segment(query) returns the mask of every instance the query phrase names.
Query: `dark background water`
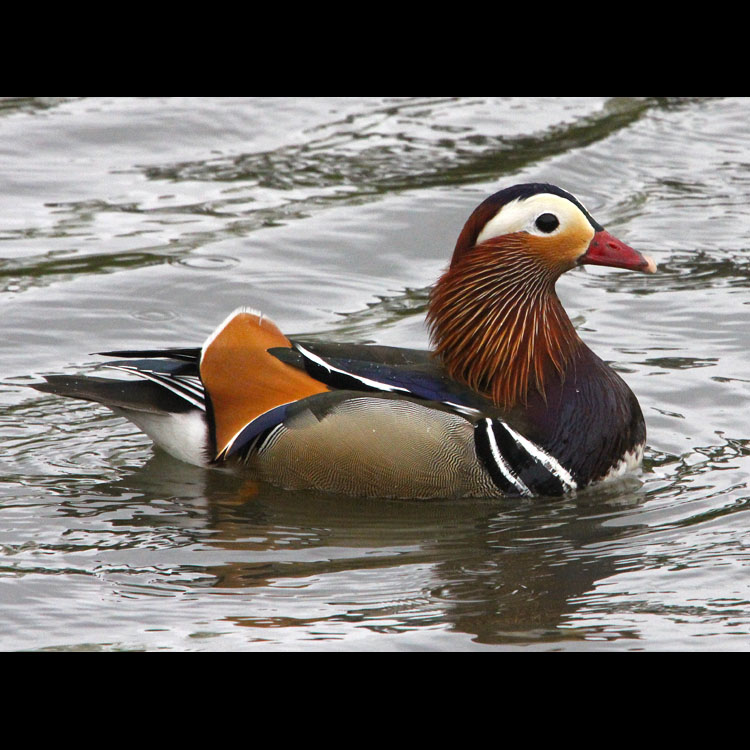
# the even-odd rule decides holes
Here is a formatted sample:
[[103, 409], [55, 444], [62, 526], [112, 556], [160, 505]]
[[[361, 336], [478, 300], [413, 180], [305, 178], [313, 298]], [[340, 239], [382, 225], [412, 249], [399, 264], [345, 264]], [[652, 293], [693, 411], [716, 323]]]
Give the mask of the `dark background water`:
[[[246, 650], [339, 649], [747, 649], [750, 639], [748, 523], [748, 319], [750, 295], [750, 101], [743, 99], [479, 99], [28, 99], [0, 100], [0, 440], [0, 649]], [[461, 226], [475, 205], [498, 188], [522, 181], [551, 181], [577, 194], [598, 221], [623, 240], [655, 257], [660, 272], [651, 277], [588, 267], [563, 276], [557, 289], [585, 341], [621, 372], [640, 399], [650, 433], [642, 474], [556, 501], [395, 502], [287, 492], [181, 464], [158, 452], [134, 427], [93, 405], [45, 396], [25, 387], [45, 373], [82, 371], [94, 351], [132, 346], [197, 345], [236, 306], [259, 307], [289, 333], [407, 346], [426, 346], [424, 312], [429, 288], [446, 264]]]

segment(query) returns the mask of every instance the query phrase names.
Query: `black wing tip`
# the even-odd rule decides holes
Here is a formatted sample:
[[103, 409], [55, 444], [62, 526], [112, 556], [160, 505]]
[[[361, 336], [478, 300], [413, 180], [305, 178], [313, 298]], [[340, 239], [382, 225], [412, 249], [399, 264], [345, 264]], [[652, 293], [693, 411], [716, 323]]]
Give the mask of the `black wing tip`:
[[46, 382], [34, 383], [25, 384], [31, 388], [41, 392], [51, 393], [55, 393], [54, 377], [55, 378], [65, 377], [63, 376], [43, 376]]
[[29, 387], [41, 392], [65, 397], [76, 398], [83, 400], [98, 400], [92, 397], [91, 388], [101, 382], [110, 383], [115, 382], [107, 379], [76, 375], [44, 375], [45, 382], [27, 384]]
[[140, 359], [151, 358], [159, 358], [174, 359], [191, 362], [199, 360], [201, 349], [196, 347], [183, 347], [181, 348], [157, 349], [121, 350], [115, 350], [100, 352], [94, 352], [91, 356], [96, 356], [115, 357], [129, 359], [136, 358]]
[[135, 411], [147, 411], [171, 414], [189, 411], [199, 407], [194, 400], [190, 402], [183, 396], [151, 380], [124, 380], [76, 375], [49, 375], [44, 377], [47, 382], [28, 384], [31, 388], [44, 393], [101, 404], [105, 406]]
[[26, 384], [31, 388], [47, 392], [52, 392], [53, 389], [62, 385], [76, 382], [80, 382], [85, 379], [91, 379], [87, 376], [77, 375], [68, 375], [54, 374], [52, 375], [42, 375], [45, 382], [33, 383]]

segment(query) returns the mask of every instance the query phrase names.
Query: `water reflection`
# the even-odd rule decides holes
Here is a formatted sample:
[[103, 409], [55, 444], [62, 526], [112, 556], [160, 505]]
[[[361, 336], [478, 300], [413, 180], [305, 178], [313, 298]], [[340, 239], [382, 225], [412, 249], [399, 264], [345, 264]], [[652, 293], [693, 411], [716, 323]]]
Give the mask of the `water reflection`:
[[[110, 521], [119, 549], [146, 547], [140, 528], [148, 531], [153, 563], [172, 569], [168, 581], [157, 576], [150, 585], [175, 584], [175, 564], [168, 551], [183, 548], [201, 549], [195, 565], [187, 565], [177, 579], [183, 582], [199, 572], [195, 584], [218, 595], [239, 597], [232, 621], [249, 628], [276, 628], [293, 623], [308, 626], [345, 622], [377, 631], [406, 632], [441, 624], [486, 644], [585, 637], [576, 630], [560, 632], [560, 623], [577, 607], [573, 602], [617, 569], [618, 554], [596, 554], [596, 544], [626, 538], [643, 525], [631, 514], [646, 499], [641, 482], [632, 477], [567, 500], [524, 502], [471, 501], [419, 502], [343, 498], [321, 493], [290, 493], [224, 472], [194, 470], [158, 453], [141, 469], [123, 479], [92, 488], [99, 513], [108, 511], [107, 496], [122, 501], [152, 498], [134, 506], [138, 511]], [[104, 539], [94, 538], [92, 544], [106, 547]]]
[[[705, 525], [749, 508], [749, 492], [735, 474], [750, 452], [747, 440], [729, 439], [697, 451], [699, 458], [649, 451], [643, 478], [628, 477], [563, 500], [423, 502], [342, 498], [322, 493], [290, 493], [226, 472], [198, 470], [156, 452], [146, 464], [115, 481], [74, 488], [69, 498], [58, 497], [58, 512], [68, 517], [69, 533], [48, 551], [79, 556], [86, 549], [97, 553], [97, 564], [89, 573], [106, 579], [121, 596], [187, 596], [191, 591], [222, 598], [226, 622], [246, 628], [254, 640], [282, 644], [290, 631], [320, 634], [325, 640], [338, 628], [364, 628], [374, 633], [415, 633], [436, 627], [465, 635], [478, 644], [556, 645], [593, 638], [639, 640], [638, 628], [602, 623], [588, 611], [613, 606], [599, 588], [627, 572], [660, 565], [661, 551], [678, 541], [693, 559], [702, 554], [689, 529], [705, 534]], [[706, 480], [718, 469], [725, 468], [727, 483], [718, 488]], [[107, 562], [107, 551], [117, 552], [117, 564]]]

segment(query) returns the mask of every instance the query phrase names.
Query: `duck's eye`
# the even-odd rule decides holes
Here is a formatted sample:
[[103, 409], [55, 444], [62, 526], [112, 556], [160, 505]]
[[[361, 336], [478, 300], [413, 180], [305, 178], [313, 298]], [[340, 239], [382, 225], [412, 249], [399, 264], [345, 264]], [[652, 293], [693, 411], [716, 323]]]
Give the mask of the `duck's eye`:
[[543, 213], [536, 219], [535, 224], [540, 231], [547, 233], [554, 231], [559, 225], [559, 220], [553, 213]]

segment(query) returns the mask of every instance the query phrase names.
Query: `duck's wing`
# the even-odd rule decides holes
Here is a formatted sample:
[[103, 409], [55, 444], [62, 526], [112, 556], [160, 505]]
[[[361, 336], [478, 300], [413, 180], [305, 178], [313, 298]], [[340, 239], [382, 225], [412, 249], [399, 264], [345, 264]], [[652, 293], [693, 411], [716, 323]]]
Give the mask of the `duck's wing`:
[[435, 402], [464, 414], [500, 414], [491, 400], [451, 378], [441, 363], [429, 351], [392, 347], [339, 343], [333, 344], [291, 340], [291, 348], [270, 349], [270, 353], [287, 364], [302, 370], [331, 388], [370, 392], [392, 393]]
[[[117, 359], [107, 365], [142, 379], [125, 381], [85, 377], [51, 376], [39, 390], [103, 403], [130, 418], [173, 455], [193, 463], [214, 463], [232, 458], [251, 462], [266, 456], [266, 466], [283, 472], [282, 455], [303, 454], [312, 445], [324, 452], [317, 470], [343, 476], [357, 472], [363, 458], [372, 477], [382, 474], [384, 495], [389, 481], [407, 487], [415, 467], [421, 466], [423, 491], [436, 474], [439, 487], [460, 486], [452, 472], [460, 464], [473, 478], [473, 493], [523, 494], [561, 494], [576, 484], [553, 457], [525, 438], [517, 420], [500, 413], [488, 399], [449, 378], [438, 361], [425, 351], [390, 347], [288, 340], [268, 318], [243, 308], [229, 316], [200, 348], [117, 350], [102, 353]], [[196, 437], [189, 451], [180, 441], [184, 424]], [[337, 459], [334, 448], [345, 445], [353, 450], [339, 450]]]
[[[523, 435], [523, 415], [502, 413], [490, 400], [450, 378], [429, 352], [403, 348], [290, 340], [287, 346], [269, 348], [266, 353], [327, 387], [326, 391], [283, 405], [258, 416], [238, 433], [224, 455], [240, 455], [246, 460], [254, 453], [265, 453], [272, 444], [278, 454], [284, 440], [303, 456], [312, 444], [326, 446], [332, 465], [336, 456], [351, 455], [351, 465], [337, 470], [342, 477], [355, 470], [357, 451], [334, 450], [345, 442], [362, 446], [360, 450], [368, 465], [378, 467], [396, 483], [391, 465], [437, 467], [434, 471], [450, 470], [451, 460], [436, 460], [445, 446], [453, 443], [459, 452], [464, 451], [463, 465], [472, 466], [467, 454], [491, 476], [495, 488], [507, 494], [558, 495], [577, 487], [575, 480], [553, 456]], [[385, 443], [371, 436], [376, 430], [387, 437]], [[283, 462], [276, 462], [277, 471], [283, 471]], [[414, 449], [408, 462], [403, 458]], [[323, 471], [322, 456], [317, 470]]]

